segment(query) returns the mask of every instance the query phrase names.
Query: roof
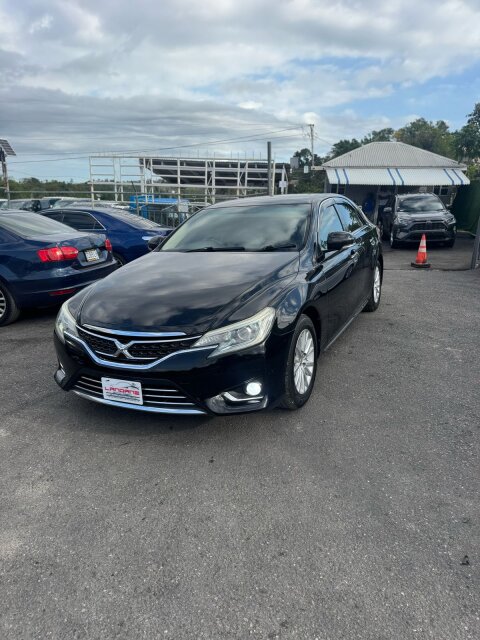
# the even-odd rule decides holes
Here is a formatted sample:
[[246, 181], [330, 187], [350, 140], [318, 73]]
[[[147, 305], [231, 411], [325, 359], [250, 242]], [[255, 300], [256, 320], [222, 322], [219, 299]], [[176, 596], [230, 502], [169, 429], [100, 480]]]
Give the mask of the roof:
[[332, 193], [301, 193], [299, 194], [289, 194], [273, 196], [260, 196], [234, 199], [227, 201], [218, 202], [215, 204], [210, 206], [209, 208], [217, 208], [225, 206], [241, 206], [246, 204], [251, 205], [274, 204], [309, 204], [321, 201], [328, 197], [332, 197]]
[[360, 185], [393, 186], [453, 186], [468, 185], [471, 181], [457, 168], [405, 168], [401, 167], [373, 168], [349, 168], [326, 168], [327, 177], [330, 184], [336, 184], [347, 185], [351, 184]]
[[385, 168], [389, 167], [406, 168], [445, 168], [466, 169], [466, 166], [446, 157], [400, 142], [372, 142], [324, 163], [321, 167], [325, 169], [329, 167], [334, 168]]

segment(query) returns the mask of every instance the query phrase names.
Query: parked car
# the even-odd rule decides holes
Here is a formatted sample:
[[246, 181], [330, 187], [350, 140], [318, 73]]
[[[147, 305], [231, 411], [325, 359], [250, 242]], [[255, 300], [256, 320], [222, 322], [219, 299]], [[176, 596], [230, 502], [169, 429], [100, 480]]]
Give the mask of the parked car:
[[426, 234], [427, 242], [442, 242], [449, 247], [454, 247], [456, 235], [456, 219], [445, 206], [441, 199], [433, 194], [417, 194], [404, 194], [395, 196], [391, 207], [385, 207], [379, 219], [378, 224], [382, 237], [389, 239], [392, 248], [398, 247], [401, 243], [410, 242], [419, 242], [423, 234]]
[[29, 199], [14, 199], [9, 201], [5, 201], [0, 208], [2, 210], [20, 210], [36, 212], [46, 209], [50, 207], [50, 205], [48, 201], [42, 198], [31, 198]]
[[72, 390], [82, 397], [105, 404], [151, 412], [185, 414], [225, 414], [258, 410], [278, 405], [295, 410], [306, 403], [313, 389], [319, 352], [329, 347], [361, 310], [375, 311], [380, 303], [383, 261], [377, 229], [349, 199], [335, 194], [304, 194], [287, 196], [250, 198], [216, 204], [195, 214], [159, 244], [156, 249], [64, 303], [57, 319], [54, 338], [59, 364], [54, 378], [65, 391]]
[[63, 223], [79, 230], [85, 231], [106, 232], [112, 244], [115, 259], [122, 265], [143, 255], [148, 252], [148, 241], [154, 236], [165, 236], [172, 232], [171, 228], [163, 227], [149, 220], [122, 210], [110, 207], [99, 207], [93, 208], [77, 206], [73, 207], [55, 208], [40, 212], [45, 216]]
[[8, 211], [0, 214], [0, 327], [15, 321], [23, 307], [43, 307], [57, 304], [82, 288], [111, 273], [118, 266], [112, 255], [111, 244], [104, 234], [80, 233], [60, 223], [29, 212], [21, 211]]

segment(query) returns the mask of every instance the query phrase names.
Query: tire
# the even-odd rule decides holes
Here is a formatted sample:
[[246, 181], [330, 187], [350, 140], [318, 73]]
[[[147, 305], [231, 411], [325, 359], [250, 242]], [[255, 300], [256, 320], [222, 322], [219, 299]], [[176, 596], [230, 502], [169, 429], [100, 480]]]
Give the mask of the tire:
[[380, 262], [377, 261], [374, 271], [374, 276], [371, 289], [371, 293], [368, 301], [362, 311], [369, 312], [373, 312], [377, 310], [380, 304], [381, 297], [382, 277], [382, 268]]
[[394, 249], [399, 247], [399, 242], [395, 239], [393, 230], [393, 226], [390, 231], [389, 242], [390, 240], [390, 246], [393, 250]]
[[445, 247], [452, 248], [455, 244], [455, 238], [445, 242]]
[[17, 319], [20, 314], [20, 310], [5, 284], [0, 281], [0, 327], [13, 323]]
[[388, 236], [383, 219], [379, 219], [378, 224], [380, 238], [386, 240], [388, 239]]
[[123, 266], [126, 264], [126, 260], [119, 254], [117, 253], [113, 253], [113, 257], [116, 259], [119, 264], [119, 267]]
[[[297, 322], [290, 344], [284, 375], [284, 394], [281, 407], [288, 410], [295, 410], [303, 406], [308, 400], [312, 392], [315, 380], [317, 366], [318, 346], [315, 328], [311, 320], [303, 314]], [[308, 381], [305, 376], [310, 369], [310, 373]], [[296, 379], [296, 371], [299, 371], [298, 376]], [[299, 364], [299, 358], [304, 364]], [[304, 375], [300, 374], [303, 369]]]

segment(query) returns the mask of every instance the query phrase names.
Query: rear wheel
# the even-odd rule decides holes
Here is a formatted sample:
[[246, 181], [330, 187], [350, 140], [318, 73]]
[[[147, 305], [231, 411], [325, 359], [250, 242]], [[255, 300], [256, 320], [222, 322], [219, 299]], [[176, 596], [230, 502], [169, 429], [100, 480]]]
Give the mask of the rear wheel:
[[115, 259], [119, 264], [119, 266], [122, 266], [126, 264], [126, 260], [121, 255], [117, 253], [113, 253], [113, 256]]
[[368, 301], [363, 310], [367, 312], [371, 312], [375, 311], [379, 307], [381, 295], [382, 277], [381, 265], [378, 261], [374, 270], [374, 274], [372, 287], [370, 297]]
[[285, 391], [283, 400], [281, 405], [283, 409], [294, 410], [300, 408], [308, 401], [312, 391], [315, 379], [317, 364], [317, 341], [315, 329], [311, 320], [303, 314], [297, 323], [290, 344], [284, 377]]
[[20, 311], [13, 297], [4, 283], [0, 282], [0, 326], [5, 326], [14, 322], [18, 318]]

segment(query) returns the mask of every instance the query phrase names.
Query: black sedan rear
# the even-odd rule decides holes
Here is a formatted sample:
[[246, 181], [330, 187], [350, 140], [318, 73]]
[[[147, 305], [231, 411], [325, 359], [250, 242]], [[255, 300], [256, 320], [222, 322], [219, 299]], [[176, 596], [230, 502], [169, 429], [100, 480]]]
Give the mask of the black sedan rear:
[[20, 211], [11, 211], [0, 214], [0, 327], [13, 322], [18, 316], [21, 308], [54, 306], [86, 286], [109, 274], [116, 269], [117, 264], [112, 255], [112, 248], [109, 240], [102, 234], [77, 232], [62, 224], [45, 218], [35, 213]]

